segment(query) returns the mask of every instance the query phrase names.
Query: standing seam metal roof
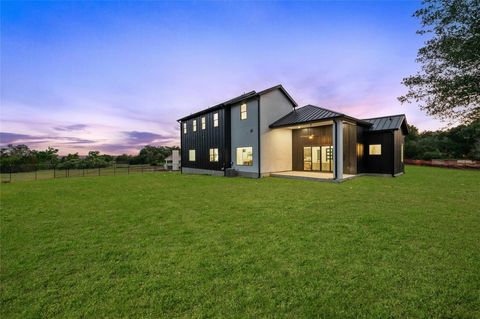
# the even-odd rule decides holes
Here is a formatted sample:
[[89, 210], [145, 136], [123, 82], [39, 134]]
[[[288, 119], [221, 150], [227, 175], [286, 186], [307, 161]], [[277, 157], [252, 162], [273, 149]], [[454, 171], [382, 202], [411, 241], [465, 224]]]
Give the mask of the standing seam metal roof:
[[374, 118], [369, 119], [365, 119], [363, 120], [372, 124], [372, 125], [369, 129], [369, 131], [373, 131], [392, 130], [400, 129], [405, 119], [405, 115], [403, 114], [398, 114], [400, 115], [396, 115]]
[[344, 114], [336, 112], [316, 106], [312, 105], [307, 105], [300, 108], [294, 110], [285, 116], [276, 121], [269, 126], [273, 128], [276, 127], [292, 125], [304, 123], [319, 120], [329, 119], [344, 116]]

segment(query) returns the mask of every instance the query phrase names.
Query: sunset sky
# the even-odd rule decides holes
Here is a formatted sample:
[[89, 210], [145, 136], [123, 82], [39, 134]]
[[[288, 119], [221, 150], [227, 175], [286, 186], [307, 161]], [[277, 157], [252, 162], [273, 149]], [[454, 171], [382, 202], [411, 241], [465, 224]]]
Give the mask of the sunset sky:
[[422, 130], [442, 128], [444, 124], [427, 116], [414, 105], [400, 105], [396, 98], [405, 92], [400, 80], [418, 70], [415, 59], [418, 48], [422, 46], [424, 39], [415, 33], [420, 24], [411, 14], [420, 6], [418, 2], [257, 2], [48, 2], [1, 2], [1, 145], [25, 143], [36, 150], [52, 146], [60, 149], [60, 153], [78, 152], [82, 154], [95, 150], [112, 154], [135, 153], [144, 145], [179, 145], [178, 118], [251, 90], [260, 90], [281, 83], [300, 105], [312, 104], [340, 111], [359, 118], [405, 113], [409, 122]]

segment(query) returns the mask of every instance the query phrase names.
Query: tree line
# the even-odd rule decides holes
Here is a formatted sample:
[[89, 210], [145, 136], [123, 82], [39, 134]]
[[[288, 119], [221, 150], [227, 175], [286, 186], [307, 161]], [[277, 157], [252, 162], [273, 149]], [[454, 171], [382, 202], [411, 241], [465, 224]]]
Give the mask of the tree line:
[[31, 171], [39, 169], [76, 169], [101, 168], [110, 166], [114, 164], [123, 164], [136, 165], [140, 164], [157, 165], [161, 165], [165, 162], [165, 158], [169, 156], [174, 149], [179, 149], [178, 147], [158, 146], [152, 146], [148, 145], [142, 148], [137, 155], [130, 155], [124, 154], [117, 156], [102, 154], [98, 151], [91, 151], [85, 156], [81, 156], [77, 153], [72, 153], [65, 156], [58, 155], [59, 150], [48, 146], [46, 150], [39, 151], [30, 149], [27, 145], [21, 144], [19, 145], [10, 145], [0, 149], [0, 169], [3, 173], [12, 171], [16, 172], [21, 171]]
[[480, 160], [480, 119], [467, 125], [460, 125], [456, 127], [445, 130], [429, 131], [419, 132], [418, 128], [412, 125], [408, 125], [409, 133], [405, 139], [405, 158], [410, 159], [419, 159], [423, 160], [438, 159], [467, 159]]

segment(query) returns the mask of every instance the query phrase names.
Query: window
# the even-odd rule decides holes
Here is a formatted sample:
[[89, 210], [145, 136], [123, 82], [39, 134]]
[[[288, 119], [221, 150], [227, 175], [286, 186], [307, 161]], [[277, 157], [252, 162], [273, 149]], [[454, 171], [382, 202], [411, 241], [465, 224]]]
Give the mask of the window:
[[206, 126], [206, 119], [207, 118], [203, 117], [201, 119], [201, 126], [202, 130], [205, 130]]
[[214, 113], [213, 116], [213, 120], [214, 124], [213, 122], [214, 126], [213, 124], [214, 127], [218, 127], [219, 123], [218, 117], [218, 113]]
[[361, 143], [357, 143], [357, 156], [358, 158], [362, 158], [364, 155], [364, 145]]
[[187, 134], [187, 124], [185, 121], [183, 124], [183, 133], [186, 134]]
[[370, 145], [369, 146], [369, 155], [381, 155], [381, 144], [372, 144]]
[[218, 148], [212, 148], [209, 150], [209, 154], [210, 162], [218, 162], [219, 158], [218, 153]]
[[241, 105], [240, 110], [240, 116], [241, 120], [243, 120], [247, 119], [247, 103], [246, 105], [245, 103]]
[[401, 147], [401, 161], [403, 164], [404, 160], [404, 145], [402, 142]]
[[194, 162], [195, 160], [195, 150], [191, 150], [193, 149], [189, 150], [189, 161], [190, 161]]
[[193, 130], [194, 132], [197, 131], [197, 121], [195, 120], [193, 120]]
[[241, 147], [236, 149], [236, 164], [239, 165], [248, 166], [252, 166], [253, 164], [253, 148], [251, 147]]

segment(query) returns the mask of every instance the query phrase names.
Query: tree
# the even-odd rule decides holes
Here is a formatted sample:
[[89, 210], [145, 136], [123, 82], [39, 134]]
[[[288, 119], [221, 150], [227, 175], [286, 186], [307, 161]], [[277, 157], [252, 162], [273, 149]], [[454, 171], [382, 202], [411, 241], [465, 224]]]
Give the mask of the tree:
[[422, 29], [416, 32], [421, 35], [430, 34], [431, 36], [417, 53], [417, 62], [421, 63], [421, 70], [415, 75], [403, 79], [402, 83], [408, 88], [408, 93], [398, 98], [400, 102], [406, 103], [416, 102], [420, 103], [420, 108], [430, 115], [450, 123], [457, 122], [470, 123], [480, 118], [480, 0], [423, 0], [424, 7], [415, 12], [414, 16], [421, 20]]

